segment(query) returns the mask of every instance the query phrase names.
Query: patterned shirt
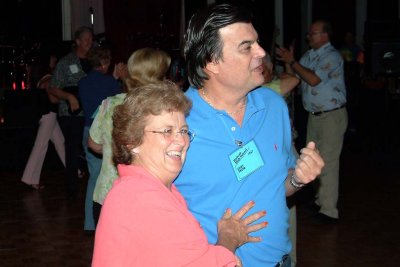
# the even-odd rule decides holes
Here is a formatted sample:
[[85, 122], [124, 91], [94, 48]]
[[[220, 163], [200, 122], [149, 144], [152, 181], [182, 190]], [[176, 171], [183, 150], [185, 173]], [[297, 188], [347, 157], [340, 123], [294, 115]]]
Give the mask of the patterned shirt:
[[[79, 58], [74, 51], [61, 58], [57, 64], [50, 83], [50, 90], [55, 87], [62, 89], [66, 87], [70, 87], [77, 86], [80, 79], [86, 76], [86, 74], [83, 70]], [[70, 116], [70, 113], [68, 111], [68, 105], [67, 100], [61, 99], [59, 105], [59, 116]], [[79, 116], [83, 116], [82, 110], [79, 114]]]
[[118, 177], [117, 170], [112, 160], [112, 129], [113, 123], [112, 118], [115, 107], [124, 101], [126, 94], [122, 93], [120, 94], [106, 98], [99, 107], [98, 111], [92, 124], [89, 133], [93, 141], [103, 146], [103, 157], [101, 169], [96, 184], [94, 191], [93, 200], [99, 204], [103, 204], [105, 197], [111, 188], [113, 183]]
[[300, 60], [300, 64], [313, 71], [322, 80], [317, 86], [311, 86], [302, 80], [301, 85], [302, 89], [303, 105], [307, 111], [312, 112], [325, 111], [340, 107], [346, 103], [346, 91], [344, 79], [343, 62], [341, 55], [329, 42], [316, 50], [311, 49], [306, 52]]

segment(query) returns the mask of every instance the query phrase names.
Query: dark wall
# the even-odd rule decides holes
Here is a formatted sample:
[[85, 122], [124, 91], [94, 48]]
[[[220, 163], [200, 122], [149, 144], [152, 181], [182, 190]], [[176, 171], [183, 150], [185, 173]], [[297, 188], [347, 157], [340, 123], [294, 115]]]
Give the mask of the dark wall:
[[371, 20], [394, 20], [399, 19], [399, 13], [398, 0], [384, 0], [386, 1], [378, 0], [368, 0], [367, 13], [368, 19]]
[[104, 13], [106, 37], [111, 43], [114, 52], [112, 57], [122, 60], [126, 60], [134, 50], [147, 46], [159, 48], [169, 51], [179, 46], [180, 6], [180, 0], [149, 0], [145, 1], [133, 0], [128, 1], [124, 0], [104, 0]]
[[301, 5], [300, 1], [296, 0], [285, 0], [283, 3], [283, 23], [286, 31], [280, 34], [283, 34], [284, 43], [279, 45], [283, 45], [284, 47], [288, 47], [293, 44], [295, 48], [295, 54], [296, 58], [300, 58], [300, 53], [301, 51], [300, 46], [306, 36], [301, 36], [301, 25], [302, 27], [301, 18], [302, 20], [300, 11], [301, 9]]
[[348, 31], [355, 32], [356, 5], [355, 0], [328, 1], [327, 1], [313, 1], [313, 10], [312, 19], [315, 20], [321, 19], [329, 21], [332, 25], [333, 35], [331, 41], [334, 46], [338, 47], [342, 44], [344, 35]]
[[62, 24], [61, 1], [39, 0], [2, 0], [0, 3], [0, 45], [11, 44], [20, 46], [22, 43], [31, 39], [50, 40], [61, 40], [62, 36]]
[[274, 10], [274, 1], [256, 0], [249, 1], [247, 0], [217, 0], [216, 2], [217, 4], [222, 3], [229, 3], [241, 5], [251, 10], [253, 14], [253, 24], [258, 33], [260, 42], [263, 47], [268, 51], [270, 51], [272, 43], [272, 38], [274, 30], [274, 23], [275, 19]]
[[[132, 0], [128, 1], [124, 0], [104, 0], [104, 9], [106, 36], [114, 50], [114, 58], [126, 60], [133, 51], [144, 46], [158, 47], [169, 52], [178, 50], [180, 46], [179, 42], [180, 38], [180, 0], [150, 0], [146, 1]], [[216, 3], [228, 2], [237, 3], [244, 5], [251, 9], [254, 14], [254, 25], [259, 33], [261, 43], [266, 49], [270, 48], [271, 38], [274, 26], [274, 10], [273, 1], [264, 1], [260, 0], [252, 1], [228, 1], [216, 1]], [[185, 2], [185, 9], [186, 27], [188, 21], [195, 12], [207, 6], [207, 0], [191, 0]]]

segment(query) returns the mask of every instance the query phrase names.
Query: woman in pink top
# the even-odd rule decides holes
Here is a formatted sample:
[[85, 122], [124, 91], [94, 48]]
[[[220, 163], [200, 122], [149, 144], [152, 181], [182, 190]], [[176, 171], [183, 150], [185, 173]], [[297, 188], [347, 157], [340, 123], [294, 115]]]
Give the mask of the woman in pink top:
[[265, 227], [267, 222], [251, 224], [265, 215], [265, 211], [258, 212], [243, 218], [246, 213], [254, 206], [254, 202], [249, 202], [233, 216], [229, 208], [218, 223], [218, 241], [216, 245], [209, 244], [201, 227], [189, 210], [184, 199], [173, 184], [183, 165], [189, 144], [194, 135], [189, 129], [184, 118], [191, 108], [191, 103], [171, 81], [158, 84], [151, 84], [131, 90], [122, 105], [116, 107], [113, 119], [113, 148], [114, 160], [118, 165], [119, 176], [105, 199], [96, 233], [92, 266], [124, 266], [160, 266], [164, 267], [191, 266], [241, 266], [240, 260], [234, 255], [236, 248], [248, 242], [259, 242], [260, 238], [247, 235]]

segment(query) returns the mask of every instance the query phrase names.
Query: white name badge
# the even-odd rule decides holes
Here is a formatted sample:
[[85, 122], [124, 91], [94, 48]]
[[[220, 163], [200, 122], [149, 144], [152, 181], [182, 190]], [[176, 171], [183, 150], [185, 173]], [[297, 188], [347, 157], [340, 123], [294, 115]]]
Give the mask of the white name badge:
[[264, 165], [264, 163], [257, 147], [253, 139], [252, 141], [241, 147], [229, 155], [229, 158], [232, 165], [238, 181], [242, 180], [258, 169]]
[[75, 64], [71, 65], [69, 65], [69, 70], [70, 68], [71, 73], [75, 74], [79, 72], [79, 69], [77, 65]]

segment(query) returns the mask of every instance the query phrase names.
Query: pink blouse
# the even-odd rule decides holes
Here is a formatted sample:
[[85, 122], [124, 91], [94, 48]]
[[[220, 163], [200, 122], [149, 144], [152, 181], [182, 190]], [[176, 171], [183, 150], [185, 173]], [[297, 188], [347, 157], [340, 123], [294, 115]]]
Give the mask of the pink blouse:
[[222, 246], [210, 245], [200, 225], [188, 209], [185, 200], [173, 184], [170, 192], [157, 178], [150, 175], [143, 167], [128, 165], [119, 165], [118, 170], [120, 177], [116, 180], [103, 205], [99, 222], [96, 232], [92, 267], [117, 267], [138, 266], [142, 267], [153, 266], [171, 267], [184, 266], [219, 267], [226, 266], [231, 267], [236, 265], [235, 255]]

